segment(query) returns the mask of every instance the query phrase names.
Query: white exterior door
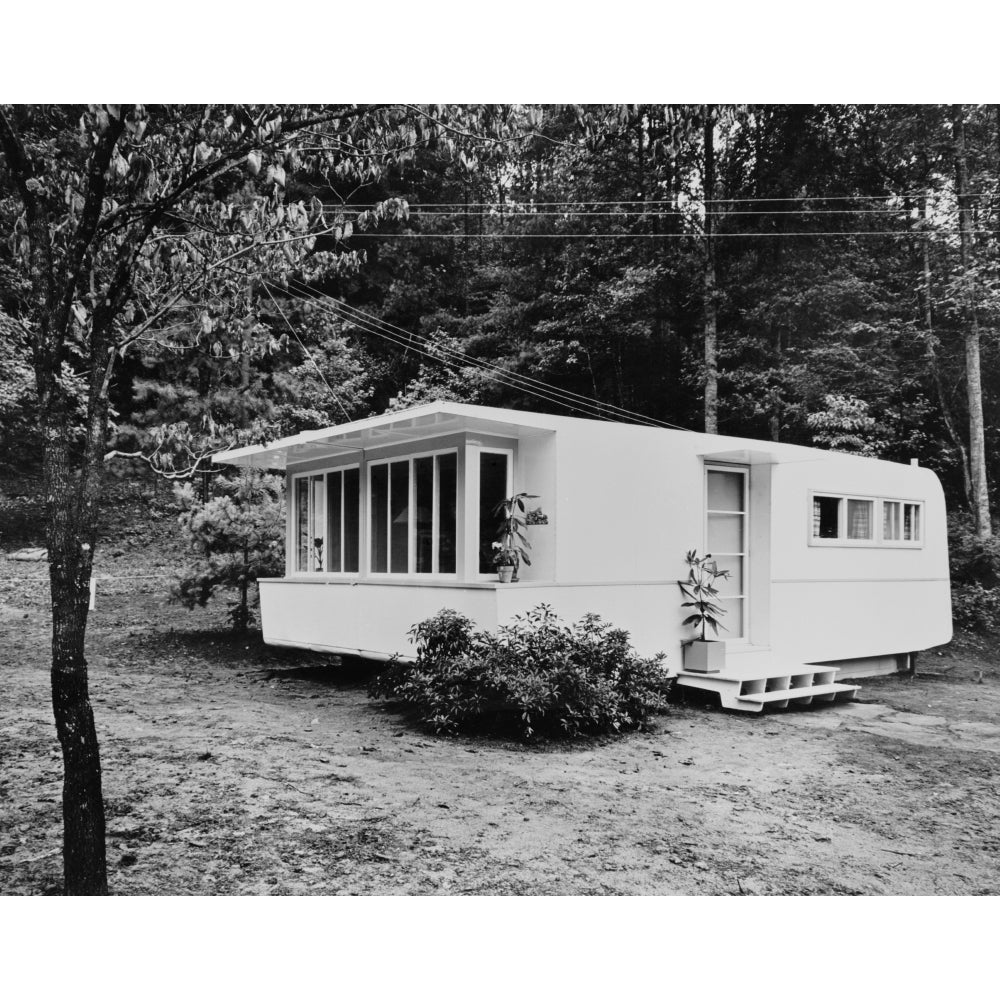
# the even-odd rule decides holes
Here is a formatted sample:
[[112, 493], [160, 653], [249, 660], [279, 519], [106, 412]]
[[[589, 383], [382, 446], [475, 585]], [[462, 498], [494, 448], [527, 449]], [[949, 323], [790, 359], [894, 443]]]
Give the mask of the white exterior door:
[[749, 553], [748, 492], [749, 468], [741, 466], [706, 466], [706, 501], [705, 551], [713, 556], [720, 570], [729, 570], [729, 579], [718, 581], [719, 603], [726, 613], [720, 622], [724, 627], [719, 637], [728, 640], [748, 638], [748, 557]]

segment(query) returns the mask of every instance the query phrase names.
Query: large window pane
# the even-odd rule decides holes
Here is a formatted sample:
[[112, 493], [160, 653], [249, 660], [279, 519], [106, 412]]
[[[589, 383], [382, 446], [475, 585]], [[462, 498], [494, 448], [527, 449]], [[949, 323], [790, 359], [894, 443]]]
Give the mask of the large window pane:
[[307, 571], [309, 567], [309, 525], [308, 521], [309, 507], [309, 482], [307, 477], [301, 477], [294, 480], [295, 484], [296, 540], [296, 557], [295, 570], [300, 571]]
[[370, 513], [371, 555], [371, 572], [383, 573], [388, 571], [388, 536], [387, 523], [388, 501], [388, 465], [382, 464], [373, 466], [370, 471], [371, 481]]
[[479, 516], [479, 573], [489, 573], [494, 569], [492, 543], [498, 539], [499, 520], [500, 516], [494, 510], [507, 496], [507, 455], [482, 452], [480, 456], [479, 483], [480, 491]]
[[437, 456], [438, 496], [438, 573], [456, 573], [456, 519], [457, 497], [457, 454], [452, 453]]
[[359, 567], [360, 517], [360, 470], [356, 468], [344, 471], [343, 479], [343, 572], [358, 572]]
[[742, 514], [708, 514], [708, 535], [707, 539], [708, 551], [714, 555], [721, 553], [739, 554], [743, 552], [743, 524], [744, 518]]
[[415, 572], [420, 573], [431, 573], [433, 569], [433, 501], [434, 459], [429, 457], [414, 460], [415, 498], [416, 509], [415, 514]]
[[408, 571], [409, 513], [409, 461], [391, 462], [390, 469], [390, 573], [404, 573]]
[[847, 504], [847, 538], [854, 540], [869, 540], [873, 538], [873, 514], [874, 502], [867, 500], [858, 500], [848, 499]]
[[744, 511], [744, 478], [743, 473], [709, 470], [707, 474], [707, 506], [709, 510], [726, 511]]

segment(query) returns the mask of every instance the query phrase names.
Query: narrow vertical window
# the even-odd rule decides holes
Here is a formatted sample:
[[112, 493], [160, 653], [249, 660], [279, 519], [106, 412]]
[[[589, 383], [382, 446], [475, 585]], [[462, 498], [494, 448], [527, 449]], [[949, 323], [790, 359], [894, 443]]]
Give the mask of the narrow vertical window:
[[920, 504], [903, 504], [903, 541], [920, 541]]
[[408, 571], [409, 540], [409, 493], [410, 489], [409, 472], [409, 461], [390, 463], [390, 573], [404, 573]]
[[721, 623], [726, 627], [725, 638], [739, 638], [746, 635], [746, 564], [748, 555], [746, 496], [746, 474], [741, 471], [708, 469], [706, 482], [707, 516], [706, 549], [712, 554], [719, 569], [729, 571], [729, 579], [718, 580], [719, 604], [727, 614]]
[[342, 544], [343, 509], [343, 472], [334, 472], [327, 475], [327, 509], [328, 513], [326, 542], [327, 558], [327, 570], [331, 572], [341, 572], [343, 555]]
[[388, 571], [388, 534], [387, 527], [388, 505], [388, 482], [389, 470], [387, 464], [373, 465], [370, 470], [371, 493], [370, 507], [371, 571], [377, 573], [384, 573]]
[[434, 540], [433, 536], [434, 484], [434, 460], [431, 456], [414, 459], [415, 515], [415, 572], [420, 573], [433, 573]]
[[496, 512], [497, 506], [507, 497], [508, 481], [508, 455], [499, 453], [481, 452], [479, 467], [479, 569], [479, 573], [490, 573], [494, 568], [492, 543], [498, 539], [499, 516]]
[[309, 571], [309, 536], [310, 532], [309, 521], [309, 479], [303, 476], [295, 479], [296, 551], [295, 569], [300, 572]]
[[360, 524], [360, 469], [354, 468], [346, 470], [343, 475], [343, 571], [351, 574], [359, 571]]
[[325, 566], [324, 553], [326, 538], [325, 513], [325, 477], [321, 475], [310, 476], [309, 540], [310, 544], [309, 570], [315, 572], [322, 572]]
[[892, 501], [883, 501], [883, 541], [897, 541], [902, 538], [901, 529], [901, 503]]
[[436, 460], [437, 486], [437, 520], [438, 524], [437, 549], [438, 573], [449, 574], [456, 572], [457, 476], [457, 456], [454, 452], [437, 456]]

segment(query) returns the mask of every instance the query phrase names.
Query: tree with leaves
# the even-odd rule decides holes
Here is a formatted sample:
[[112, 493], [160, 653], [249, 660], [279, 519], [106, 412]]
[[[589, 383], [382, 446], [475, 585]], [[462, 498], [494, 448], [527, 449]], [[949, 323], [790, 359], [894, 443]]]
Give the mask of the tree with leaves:
[[342, 245], [354, 227], [363, 229], [406, 213], [401, 202], [382, 202], [348, 220], [316, 195], [344, 182], [365, 187], [446, 132], [470, 135], [461, 116], [446, 109], [388, 105], [43, 106], [0, 107], [0, 220], [10, 236], [11, 272], [2, 290], [5, 307], [27, 346], [37, 394], [36, 416], [44, 447], [43, 473], [52, 611], [52, 699], [64, 766], [63, 805], [65, 890], [71, 894], [104, 894], [107, 884], [100, 754], [89, 691], [85, 646], [89, 590], [110, 423], [112, 389], [123, 361], [140, 342], [173, 325], [180, 310], [188, 321], [180, 332], [208, 344], [213, 354], [238, 364], [241, 355], [268, 350], [255, 316], [290, 272], [309, 282], [359, 264], [359, 256]]

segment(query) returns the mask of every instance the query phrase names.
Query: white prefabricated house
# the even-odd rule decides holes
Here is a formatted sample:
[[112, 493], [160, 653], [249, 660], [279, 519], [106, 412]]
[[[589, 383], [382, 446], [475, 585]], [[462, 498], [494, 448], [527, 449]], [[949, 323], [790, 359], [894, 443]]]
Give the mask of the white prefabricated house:
[[[764, 706], [851, 698], [855, 689], [841, 680], [905, 669], [913, 653], [947, 642], [952, 634], [945, 506], [940, 482], [928, 469], [785, 444], [614, 422], [443, 402], [436, 402], [216, 455], [219, 464], [284, 470], [289, 488], [286, 575], [259, 581], [264, 641], [272, 644], [382, 659], [413, 654], [407, 629], [443, 608], [457, 609], [488, 630], [543, 602], [569, 622], [591, 611], [628, 633], [642, 654], [667, 653], [667, 666], [682, 684], [717, 691], [727, 707], [758, 711]], [[722, 586], [727, 666], [718, 674], [692, 674], [682, 669], [682, 643], [691, 638], [676, 581], [686, 576], [685, 553], [710, 552], [731, 577]], [[547, 524], [530, 524], [531, 566], [521, 565], [518, 582], [501, 584], [491, 560], [498, 501], [521, 491], [536, 495]]]

